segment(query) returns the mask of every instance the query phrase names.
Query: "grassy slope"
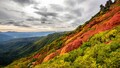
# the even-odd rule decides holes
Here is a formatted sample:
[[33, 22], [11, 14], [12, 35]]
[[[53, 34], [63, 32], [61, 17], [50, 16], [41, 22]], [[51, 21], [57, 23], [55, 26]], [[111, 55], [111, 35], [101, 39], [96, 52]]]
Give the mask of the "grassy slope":
[[119, 27], [114, 28], [111, 30], [110, 30], [103, 32], [97, 34], [91, 37], [88, 42], [84, 42], [81, 47], [63, 55], [58, 56], [48, 62], [45, 62], [34, 67], [37, 68], [98, 68], [96, 67], [101, 68], [119, 68], [120, 66], [120, 26], [117, 26]]

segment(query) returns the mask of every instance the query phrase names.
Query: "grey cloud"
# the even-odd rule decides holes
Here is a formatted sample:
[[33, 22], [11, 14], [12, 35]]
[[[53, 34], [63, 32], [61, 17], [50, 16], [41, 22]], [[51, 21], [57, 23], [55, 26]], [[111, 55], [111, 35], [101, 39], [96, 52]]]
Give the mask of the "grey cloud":
[[[46, 23], [51, 24], [51, 21], [53, 24], [53, 21], [51, 20], [56, 20], [57, 16], [58, 18], [58, 13], [56, 12], [50, 12], [49, 13], [48, 8], [45, 7], [39, 8], [35, 6], [36, 7], [32, 7], [37, 10], [39, 11], [35, 12], [36, 14], [41, 15], [40, 22], [41, 20], [41, 23], [45, 24]], [[53, 18], [54, 18], [55, 19], [53, 19]]]
[[[47, 20], [48, 22], [48, 18], [47, 17], [43, 17], [39, 18], [30, 17], [25, 20], [27, 21], [33, 21], [31, 22], [35, 21], [39, 21], [43, 24], [44, 22], [45, 24]], [[39, 24], [38, 22], [37, 26]], [[36, 24], [35, 22], [34, 25]]]
[[81, 16], [83, 14], [81, 13], [85, 11], [84, 10], [83, 8], [76, 8], [78, 9], [74, 9], [69, 12], [72, 13], [76, 15], [77, 16]]
[[9, 11], [19, 13], [23, 15], [25, 15], [25, 12], [17, 10], [10, 9], [8, 8], [3, 8], [7, 11]]
[[61, 6], [56, 4], [50, 4], [51, 9], [52, 9], [59, 12], [64, 11], [64, 7]]
[[68, 6], [74, 7], [75, 6], [88, 0], [65, 0], [65, 4]]
[[75, 16], [74, 15], [66, 14], [65, 13], [65, 18], [69, 19], [70, 20], [75, 18]]
[[77, 3], [82, 3], [88, 0], [76, 0]]
[[39, 12], [35, 12], [35, 13], [45, 17], [52, 16], [54, 17], [58, 15], [57, 13], [53, 12], [45, 12], [37, 11]]
[[40, 21], [40, 19], [38, 18], [30, 17], [25, 20], [27, 21]]
[[40, 8], [37, 6], [35, 4], [33, 8], [39, 11], [46, 12], [47, 12], [48, 9], [44, 6], [45, 7]]
[[[84, 13], [84, 8], [82, 8], [78, 5], [81, 3], [85, 2], [87, 0], [65, 0], [65, 4], [66, 4], [64, 7], [60, 5], [52, 4], [50, 5], [51, 9], [55, 10], [55, 11], [60, 13], [61, 14], [63, 15], [59, 16], [59, 14], [56, 18], [55, 16], [56, 20], [58, 20], [60, 23], [60, 21], [63, 22], [70, 22], [75, 20], [73, 19], [79, 18], [83, 15], [81, 14]], [[63, 14], [61, 13], [65, 13]]]
[[35, 3], [34, 0], [12, 0], [15, 2], [23, 6], [28, 5]]
[[65, 0], [65, 4], [68, 6], [73, 6], [74, 7], [75, 6], [77, 2], [74, 0]]
[[[32, 21], [32, 22], [35, 22], [36, 21], [37, 23], [33, 23], [33, 25], [36, 25], [37, 24], [37, 25], [40, 25], [40, 24], [52, 24], [52, 23], [47, 23], [50, 22], [49, 18], [48, 17], [44, 17], [44, 16], [40, 18], [29, 17], [26, 19], [26, 21]], [[38, 23], [39, 22], [39, 23]]]
[[29, 26], [28, 25], [23, 23], [25, 21], [19, 21], [9, 20], [6, 22], [0, 22], [0, 25], [11, 25], [23, 27], [31, 27]]
[[40, 21], [41, 20], [43, 22], [48, 21], [46, 17], [41, 17]]
[[[56, 18], [58, 17], [51, 17], [53, 18], [45, 17], [41, 17], [41, 19], [40, 19], [42, 24], [53, 24], [58, 22], [59, 20]], [[54, 21], [56, 21], [57, 19], [57, 22]]]
[[8, 14], [3, 11], [0, 11], [0, 19], [9, 19], [10, 17]]
[[[0, 24], [3, 25], [11, 25], [23, 27], [44, 27], [44, 25], [47, 29], [49, 27], [51, 28], [56, 27], [56, 31], [58, 26], [58, 28], [67, 28], [75, 27], [81, 24], [82, 24], [98, 11], [100, 9], [98, 9], [100, 4], [101, 2], [101, 4], [105, 2], [105, 0], [97, 1], [99, 0], [63, 0], [65, 1], [64, 6], [62, 3], [61, 5], [55, 4], [43, 5], [37, 4], [33, 1], [37, 1], [35, 0], [11, 0], [18, 4], [14, 4], [16, 5], [16, 8], [12, 8], [8, 7], [10, 3], [11, 5], [13, 2], [11, 4], [11, 2], [9, 3], [10, 0], [9, 1], [5, 0], [0, 0], [0, 1], [1, 5], [5, 3], [6, 3], [6, 9], [4, 11], [0, 10], [0, 19], [4, 20], [7, 19], [15, 19], [15, 21], [10, 20], [6, 22], [1, 22]], [[18, 8], [20, 7], [22, 9], [22, 7], [30, 5], [30, 4], [34, 5], [31, 7], [35, 9], [38, 11], [33, 13], [37, 13], [35, 14], [40, 15], [41, 18], [40, 19], [38, 15], [38, 18], [34, 18], [34, 16], [32, 17], [28, 17], [29, 15], [30, 14], [25, 13], [27, 15], [22, 16], [18, 13], [25, 14], [22, 12], [20, 12], [25, 10], [23, 10], [17, 11], [19, 10]], [[19, 20], [23, 19], [24, 20], [25, 18], [25, 21], [17, 21], [17, 20], [21, 19]], [[3, 7], [5, 6], [0, 6], [0, 8]], [[15, 10], [10, 10], [12, 9], [17, 9]], [[10, 18], [12, 17], [14, 16], [14, 18]], [[2, 2], [1, 1], [4, 1], [4, 3]], [[8, 2], [5, 2], [6, 1]], [[31, 13], [30, 15], [31, 16]], [[69, 27], [68, 26], [69, 24]]]
[[73, 27], [75, 27], [81, 24], [82, 20], [78, 19], [76, 19], [72, 22], [74, 23], [71, 23]]
[[[57, 13], [51, 12], [42, 12], [38, 11], [40, 12], [34, 12], [37, 14], [42, 16], [40, 20], [41, 20], [41, 23], [47, 23], [45, 22], [50, 23], [51, 23], [51, 20], [55, 20], [53, 19], [48, 18], [50, 17], [55, 18], [59, 15]], [[52, 22], [52, 23], [53, 23], [54, 22]]]
[[37, 10], [39, 10], [41, 9], [35, 6], [33, 8]]
[[55, 20], [60, 21], [58, 18], [60, 17], [53, 17], [55, 16], [50, 17], [52, 16], [46, 16], [48, 17], [44, 16], [43, 16], [40, 18], [28, 17], [26, 20], [26, 21], [30, 21], [35, 22], [35, 21], [40, 23], [37, 24], [53, 24], [54, 22], [52, 21], [57, 21]]

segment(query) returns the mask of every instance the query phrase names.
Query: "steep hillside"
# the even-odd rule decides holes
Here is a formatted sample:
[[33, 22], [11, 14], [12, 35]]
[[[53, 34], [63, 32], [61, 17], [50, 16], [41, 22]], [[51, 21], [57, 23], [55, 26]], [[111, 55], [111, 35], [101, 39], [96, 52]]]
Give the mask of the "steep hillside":
[[55, 39], [60, 37], [60, 36], [64, 34], [65, 33], [55, 33], [51, 34], [47, 35], [49, 36], [37, 37], [25, 38], [15, 39], [4, 42], [3, 41], [0, 45], [1, 47], [0, 51], [1, 49], [0, 54], [0, 65], [6, 65], [12, 62], [13, 60], [23, 57], [30, 55], [35, 52], [39, 50], [39, 49], [55, 40]]
[[77, 29], [71, 32], [66, 34], [49, 44], [50, 45], [45, 46], [41, 49], [32, 55], [25, 58], [21, 58], [20, 60], [15, 61], [11, 64], [6, 67], [7, 68], [119, 68], [120, 66], [120, 27], [120, 0], [115, 0], [115, 3], [112, 3], [111, 0], [108, 0], [105, 6], [101, 5], [101, 9], [97, 14], [84, 24], [79, 26]]

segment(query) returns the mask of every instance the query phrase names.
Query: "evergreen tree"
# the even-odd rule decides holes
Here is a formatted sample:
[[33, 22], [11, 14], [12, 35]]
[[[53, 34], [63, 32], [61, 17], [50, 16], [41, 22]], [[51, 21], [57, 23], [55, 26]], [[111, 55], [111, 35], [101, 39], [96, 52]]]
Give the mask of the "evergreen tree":
[[112, 4], [112, 2], [113, 1], [109, 0], [109, 3]]
[[100, 10], [103, 11], [104, 11], [105, 7], [101, 4], [100, 6]]
[[110, 3], [108, 0], [105, 5], [106, 8], [109, 8], [111, 4]]

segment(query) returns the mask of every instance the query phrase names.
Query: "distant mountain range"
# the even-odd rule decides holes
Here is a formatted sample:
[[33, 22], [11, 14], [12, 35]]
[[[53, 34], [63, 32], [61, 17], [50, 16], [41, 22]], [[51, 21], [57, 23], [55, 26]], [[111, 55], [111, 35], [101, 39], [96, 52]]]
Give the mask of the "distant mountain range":
[[0, 41], [5, 41], [16, 38], [23, 38], [34, 37], [47, 36], [48, 34], [55, 33], [53, 32], [0, 32]]
[[0, 41], [6, 41], [12, 39], [14, 37], [1, 33], [0, 34]]

